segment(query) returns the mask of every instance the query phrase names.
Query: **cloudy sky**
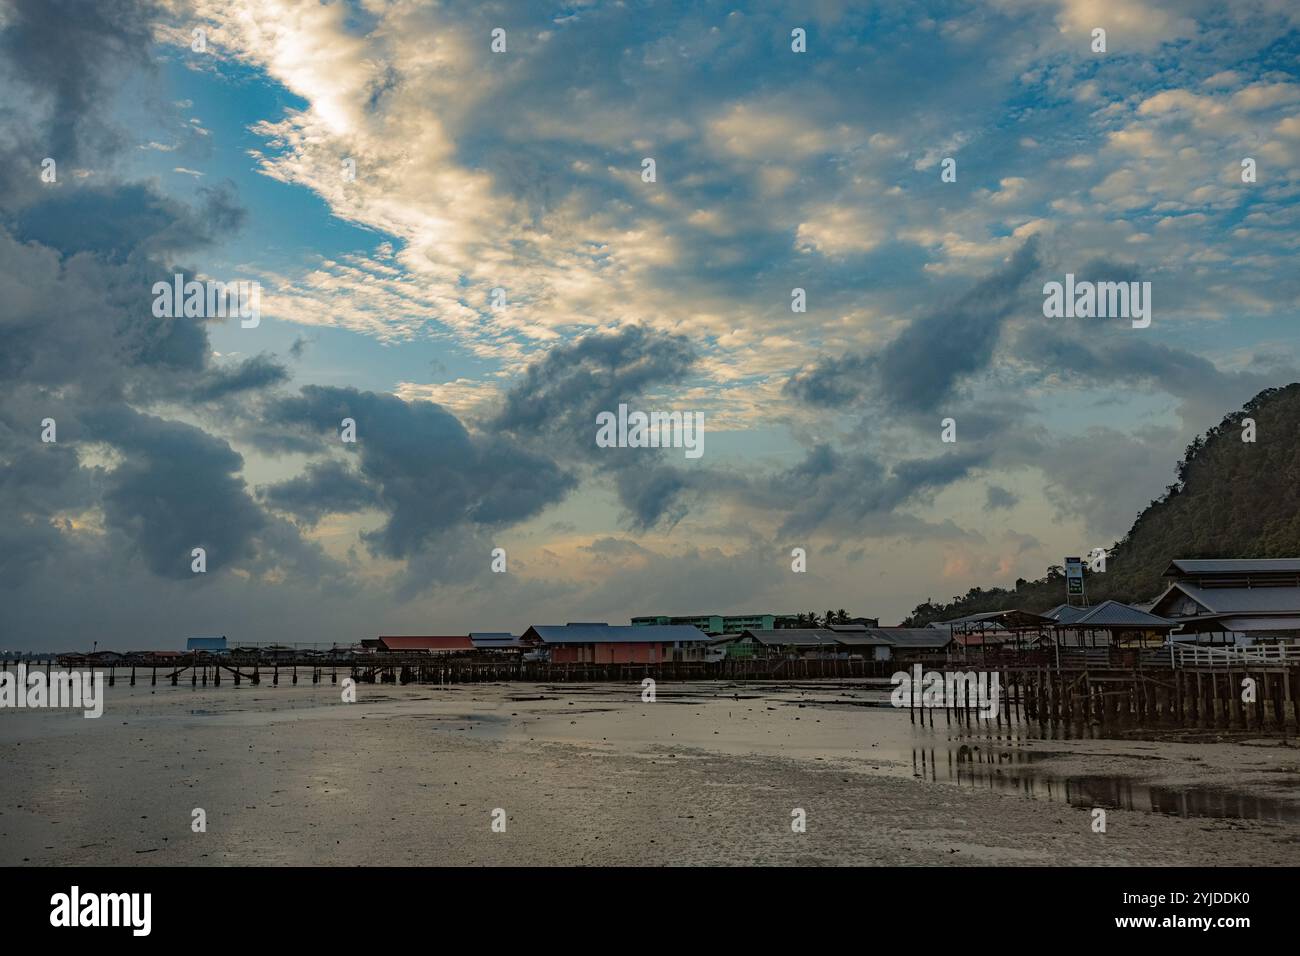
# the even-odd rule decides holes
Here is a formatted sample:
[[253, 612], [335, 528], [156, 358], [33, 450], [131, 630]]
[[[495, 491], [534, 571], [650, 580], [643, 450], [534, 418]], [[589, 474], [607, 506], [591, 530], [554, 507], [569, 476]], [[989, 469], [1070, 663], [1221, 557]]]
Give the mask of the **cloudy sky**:
[[[1295, 381], [1300, 330], [1300, 7], [1289, 0], [990, 0], [968, 3], [590, 3], [1, 0], [0, 26], [0, 647], [178, 647], [188, 635], [225, 634], [236, 640], [349, 641], [382, 633], [459, 633], [635, 615], [845, 609], [895, 623], [919, 602], [1037, 575], [1067, 554], [1111, 544], [1168, 484], [1185, 443], [1261, 389]], [[1121, 319], [1044, 318], [1042, 285], [1069, 274], [1096, 280], [1150, 281], [1154, 316], [1148, 329]], [[596, 447], [595, 416], [619, 406], [704, 413], [705, 451]], [[180, 272], [188, 279], [259, 282], [262, 319], [154, 317], [152, 285]], [[791, 549], [806, 549], [807, 573], [791, 571]], [[492, 549], [506, 549], [507, 573], [491, 572]], [[206, 549], [207, 573], [192, 572], [192, 548]], [[340, 440], [343, 418], [356, 420], [356, 443]], [[956, 442], [941, 441], [943, 419], [956, 420]]]

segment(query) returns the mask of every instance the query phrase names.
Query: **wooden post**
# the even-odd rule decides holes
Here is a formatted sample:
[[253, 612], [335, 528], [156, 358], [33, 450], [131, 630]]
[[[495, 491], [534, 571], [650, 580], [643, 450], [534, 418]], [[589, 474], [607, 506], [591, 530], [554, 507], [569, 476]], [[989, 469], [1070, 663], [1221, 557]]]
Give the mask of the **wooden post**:
[[1287, 686], [1292, 706], [1294, 720], [1297, 732], [1300, 733], [1300, 667], [1288, 667], [1287, 674]]
[[1291, 701], [1296, 730], [1300, 734], [1300, 694], [1293, 685], [1300, 686], [1300, 668], [1288, 667], [1284, 673], [1284, 686], [1287, 699]]
[[1001, 731], [1004, 713], [1009, 726], [1010, 722], [1010, 701], [1008, 696], [1010, 688], [1008, 679], [1010, 674], [1003, 672], [999, 674], [999, 686], [1002, 698], [1001, 700], [997, 701], [997, 727]]
[[1265, 705], [1264, 701], [1265, 695], [1268, 691], [1269, 677], [1266, 671], [1261, 671], [1256, 681], [1256, 688], [1255, 711], [1257, 730], [1263, 730], [1265, 721]]

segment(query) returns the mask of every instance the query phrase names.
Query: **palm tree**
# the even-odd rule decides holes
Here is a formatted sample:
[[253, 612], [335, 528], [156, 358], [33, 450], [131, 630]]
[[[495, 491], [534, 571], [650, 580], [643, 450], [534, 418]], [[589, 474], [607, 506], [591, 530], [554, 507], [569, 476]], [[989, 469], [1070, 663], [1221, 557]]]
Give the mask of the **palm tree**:
[[845, 624], [849, 621], [849, 616], [846, 610], [841, 608], [837, 613], [837, 621], [841, 624]]
[[808, 620], [807, 627], [812, 628], [818, 627], [819, 621], [817, 614], [815, 612], [809, 611], [807, 618]]

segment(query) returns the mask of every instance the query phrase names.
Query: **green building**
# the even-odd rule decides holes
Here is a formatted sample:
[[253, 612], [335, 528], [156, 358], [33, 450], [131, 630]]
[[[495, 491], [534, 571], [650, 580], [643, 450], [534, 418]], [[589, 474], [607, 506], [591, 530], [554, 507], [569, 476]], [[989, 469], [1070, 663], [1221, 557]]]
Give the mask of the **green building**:
[[771, 629], [775, 627], [779, 616], [770, 614], [724, 615], [708, 615], [682, 616], [652, 616], [632, 617], [631, 622], [632, 626], [675, 625], [691, 625], [710, 635], [718, 635], [726, 633], [737, 633], [750, 629]]

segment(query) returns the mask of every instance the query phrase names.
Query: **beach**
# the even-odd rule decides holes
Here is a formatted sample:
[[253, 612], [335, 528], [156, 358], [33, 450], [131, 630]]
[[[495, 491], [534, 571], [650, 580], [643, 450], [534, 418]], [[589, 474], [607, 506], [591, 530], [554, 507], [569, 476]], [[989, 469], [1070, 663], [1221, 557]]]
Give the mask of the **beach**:
[[[1300, 862], [1300, 755], [1293, 738], [1188, 733], [1184, 739], [1051, 739], [1031, 728], [990, 726], [965, 735], [938, 713], [933, 726], [914, 726], [878, 686], [831, 681], [788, 684], [661, 683], [648, 703], [639, 684], [559, 684], [357, 685], [355, 703], [344, 703], [338, 685], [148, 686], [108, 688], [103, 718], [55, 711], [0, 712], [0, 865], [1049, 865], [1295, 865]], [[1096, 808], [1105, 810], [1105, 832], [1096, 832]], [[200, 810], [206, 831], [194, 831]]]

